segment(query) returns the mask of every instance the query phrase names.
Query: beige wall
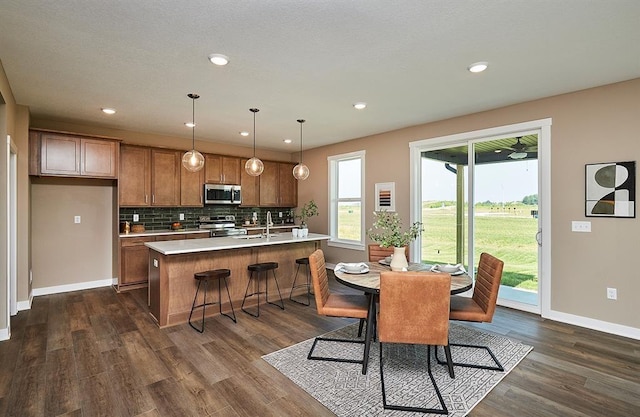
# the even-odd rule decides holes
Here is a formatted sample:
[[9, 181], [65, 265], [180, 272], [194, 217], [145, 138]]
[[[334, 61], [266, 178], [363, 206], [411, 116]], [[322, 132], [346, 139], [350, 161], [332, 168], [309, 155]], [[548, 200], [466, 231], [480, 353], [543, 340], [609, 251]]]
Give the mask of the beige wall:
[[[637, 160], [640, 156], [640, 79], [548, 98], [489, 111], [385, 133], [306, 151], [304, 160], [312, 173], [307, 181], [300, 183], [300, 204], [314, 197], [320, 208], [320, 215], [309, 221], [310, 230], [328, 233], [327, 202], [328, 193], [327, 156], [366, 149], [366, 225], [373, 223], [374, 184], [378, 182], [396, 182], [396, 207], [402, 218], [409, 219], [409, 143], [413, 141], [552, 117], [551, 138], [551, 236], [544, 239], [551, 244], [551, 309], [556, 312], [640, 329], [640, 315], [636, 314], [640, 282], [636, 274], [640, 227], [639, 219], [586, 218], [584, 212], [584, 172], [586, 163]], [[364, 260], [367, 252], [325, 247], [327, 261]], [[592, 233], [575, 233], [570, 230], [571, 220], [589, 220], [592, 224]], [[617, 287], [618, 301], [606, 300], [606, 287]]]
[[[113, 262], [113, 190], [115, 186], [114, 181], [53, 178], [34, 178], [31, 187], [32, 223], [32, 268], [34, 289], [103, 280], [110, 280], [117, 276]], [[81, 216], [81, 224], [74, 223], [74, 216]]]

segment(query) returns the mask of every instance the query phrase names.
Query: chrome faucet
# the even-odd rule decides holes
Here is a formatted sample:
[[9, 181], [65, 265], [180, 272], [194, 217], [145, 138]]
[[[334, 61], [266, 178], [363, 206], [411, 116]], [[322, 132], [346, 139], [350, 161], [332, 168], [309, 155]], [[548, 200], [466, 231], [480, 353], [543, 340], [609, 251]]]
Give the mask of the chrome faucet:
[[272, 220], [271, 212], [269, 211], [267, 211], [266, 218], [266, 237], [269, 238], [270, 236], [270, 227], [273, 225]]

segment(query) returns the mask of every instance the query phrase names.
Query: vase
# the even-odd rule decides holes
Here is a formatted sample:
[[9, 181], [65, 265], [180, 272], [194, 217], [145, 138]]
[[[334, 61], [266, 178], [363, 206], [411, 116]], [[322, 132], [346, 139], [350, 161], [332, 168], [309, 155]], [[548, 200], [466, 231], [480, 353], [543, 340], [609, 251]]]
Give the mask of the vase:
[[408, 263], [406, 258], [405, 247], [393, 247], [393, 256], [390, 263], [390, 267], [392, 271], [400, 271], [404, 270], [406, 271], [408, 267]]

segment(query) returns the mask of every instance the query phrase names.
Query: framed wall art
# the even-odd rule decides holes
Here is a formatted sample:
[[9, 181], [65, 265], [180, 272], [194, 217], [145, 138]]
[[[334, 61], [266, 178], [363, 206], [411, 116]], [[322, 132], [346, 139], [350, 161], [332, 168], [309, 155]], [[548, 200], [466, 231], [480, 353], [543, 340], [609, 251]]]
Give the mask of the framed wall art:
[[585, 216], [590, 217], [612, 217], [635, 218], [635, 190], [636, 184], [635, 161], [619, 162], [588, 164], [585, 167], [585, 183], [586, 187], [585, 194]]
[[375, 211], [395, 211], [395, 182], [391, 182], [387, 183], [375, 183]]

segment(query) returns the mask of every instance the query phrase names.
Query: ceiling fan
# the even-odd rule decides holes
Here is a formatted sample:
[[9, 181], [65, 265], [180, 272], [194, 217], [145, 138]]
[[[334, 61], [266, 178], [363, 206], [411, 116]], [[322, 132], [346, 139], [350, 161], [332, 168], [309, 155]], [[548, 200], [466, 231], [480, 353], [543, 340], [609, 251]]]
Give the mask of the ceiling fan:
[[522, 136], [516, 138], [518, 141], [506, 149], [513, 151], [508, 156], [508, 158], [517, 160], [518, 159], [522, 159], [526, 158], [529, 152], [536, 152], [538, 147], [533, 146], [529, 146], [521, 143]]

